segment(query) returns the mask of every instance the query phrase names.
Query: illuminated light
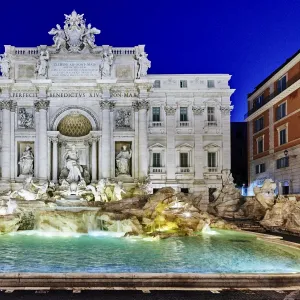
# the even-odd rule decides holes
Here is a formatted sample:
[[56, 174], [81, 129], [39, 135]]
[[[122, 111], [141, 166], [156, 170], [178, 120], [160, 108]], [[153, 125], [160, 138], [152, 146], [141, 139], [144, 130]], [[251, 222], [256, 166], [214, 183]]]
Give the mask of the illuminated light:
[[191, 217], [191, 213], [189, 212], [184, 212], [181, 214], [185, 217]]

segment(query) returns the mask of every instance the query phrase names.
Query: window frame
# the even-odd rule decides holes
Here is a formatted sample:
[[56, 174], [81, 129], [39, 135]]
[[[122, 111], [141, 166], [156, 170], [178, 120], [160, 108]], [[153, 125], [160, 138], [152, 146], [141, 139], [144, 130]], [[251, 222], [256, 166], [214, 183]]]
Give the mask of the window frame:
[[264, 173], [266, 171], [265, 167], [265, 163], [263, 163], [255, 165], [255, 173], [258, 174]]
[[[264, 152], [264, 136], [265, 135], [261, 136], [256, 139], [257, 147], [257, 154], [260, 154]], [[262, 142], [262, 151], [258, 151], [260, 150], [259, 147], [259, 143]]]
[[279, 169], [285, 168], [289, 167], [289, 157], [287, 156], [283, 156], [285, 157], [282, 157], [276, 160], [276, 168]]
[[[287, 101], [285, 101], [281, 103], [276, 107], [276, 121], [280, 120], [286, 116], [287, 116]], [[284, 106], [285, 110], [284, 108], [284, 114], [282, 116], [282, 112], [283, 110], [280, 108], [282, 107]], [[280, 110], [280, 114], [279, 116], [279, 112]]]
[[[179, 167], [184, 168], [190, 167], [189, 164], [189, 153], [187, 152], [180, 152], [179, 157]], [[185, 166], [182, 162], [182, 158], [183, 156], [185, 157], [186, 161], [183, 161], [187, 164]]]
[[[161, 156], [161, 152], [152, 152], [152, 167], [155, 168], [160, 168], [162, 167]], [[159, 162], [157, 165], [157, 161]], [[159, 158], [158, 160], [156, 159]]]
[[254, 123], [254, 132], [256, 133], [264, 129], [264, 116], [261, 116], [261, 117], [255, 120]]
[[[152, 109], [152, 122], [161, 122], [161, 107], [159, 106], [153, 106]], [[158, 120], [155, 120], [154, 116], [158, 116]], [[158, 112], [158, 114], [155, 114], [154, 111], [157, 110]]]
[[[188, 107], [186, 106], [180, 106], [179, 113], [179, 121], [182, 122], [188, 122]], [[185, 109], [186, 110], [186, 114], [182, 114], [182, 109]], [[186, 116], [186, 120], [183, 120], [185, 119], [181, 117], [183, 116]]]
[[[286, 89], [287, 87], [287, 74], [284, 75], [280, 78], [277, 80], [277, 92], [280, 93]], [[285, 86], [283, 89], [282, 85], [282, 81], [284, 77], [285, 79]], [[279, 82], [280, 84], [280, 89], [279, 86]]]
[[187, 88], [188, 87], [187, 82], [187, 80], [180, 80], [180, 88]]

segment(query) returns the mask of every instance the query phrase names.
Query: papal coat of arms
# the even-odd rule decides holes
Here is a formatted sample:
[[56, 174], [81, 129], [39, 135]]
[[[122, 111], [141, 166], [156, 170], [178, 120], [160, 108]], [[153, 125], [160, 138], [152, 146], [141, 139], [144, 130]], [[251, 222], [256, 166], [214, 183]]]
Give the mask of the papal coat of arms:
[[95, 34], [100, 34], [100, 30], [96, 28], [91, 26], [91, 24], [86, 25], [85, 21], [83, 18], [84, 14], [79, 15], [76, 11], [73, 11], [70, 16], [65, 14], [65, 19], [64, 28], [62, 29], [58, 23], [54, 29], [53, 27], [49, 33], [51, 35], [53, 35], [54, 46], [58, 52], [62, 47], [70, 52], [80, 52], [87, 47], [88, 48], [92, 49], [96, 47], [95, 40]]

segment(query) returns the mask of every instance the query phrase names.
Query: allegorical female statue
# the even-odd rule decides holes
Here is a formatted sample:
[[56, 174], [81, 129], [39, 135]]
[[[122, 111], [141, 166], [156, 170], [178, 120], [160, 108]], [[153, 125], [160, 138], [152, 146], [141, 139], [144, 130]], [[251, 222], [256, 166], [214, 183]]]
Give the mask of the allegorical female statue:
[[48, 76], [48, 66], [49, 54], [48, 50], [42, 50], [40, 54], [40, 56], [37, 65], [36, 70], [38, 78], [39, 77], [47, 78]]
[[32, 148], [30, 146], [26, 146], [25, 150], [22, 154], [19, 162], [20, 168], [20, 175], [32, 175], [33, 173], [33, 168], [34, 156], [32, 152]]
[[11, 64], [10, 60], [7, 54], [8, 53], [4, 53], [1, 58], [1, 55], [0, 58], [0, 69], [3, 77], [10, 78], [10, 74]]
[[69, 172], [67, 179], [68, 183], [74, 182], [78, 182], [82, 180], [83, 179], [82, 174], [83, 170], [80, 164], [79, 163], [79, 156], [78, 152], [75, 147], [75, 145], [72, 145], [71, 149], [68, 149], [65, 154], [64, 157], [65, 161], [65, 165]]
[[138, 64], [138, 69], [137, 73], [136, 78], [139, 79], [142, 77], [145, 77], [147, 74], [148, 68], [152, 67], [151, 66], [151, 61], [147, 58], [148, 56], [149, 55], [144, 52], [142, 52], [136, 57]]
[[127, 146], [123, 145], [121, 151], [117, 154], [116, 159], [116, 176], [123, 175], [130, 175], [130, 160], [132, 155], [132, 151], [131, 149], [127, 150]]
[[100, 68], [101, 78], [107, 78], [111, 76], [111, 68], [113, 63], [114, 57], [113, 53], [112, 53], [111, 49], [107, 51], [103, 51], [102, 56], [102, 58], [100, 64]]

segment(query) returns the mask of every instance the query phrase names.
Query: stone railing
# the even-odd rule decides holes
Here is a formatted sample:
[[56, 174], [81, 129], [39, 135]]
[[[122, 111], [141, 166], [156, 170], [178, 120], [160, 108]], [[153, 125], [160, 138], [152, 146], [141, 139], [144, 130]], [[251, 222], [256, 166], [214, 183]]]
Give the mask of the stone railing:
[[194, 168], [192, 167], [177, 167], [177, 173], [185, 173], [189, 174], [194, 172]]
[[190, 127], [190, 122], [188, 121], [180, 121], [179, 123], [179, 127]]
[[155, 122], [151, 122], [149, 123], [149, 127], [155, 127], [153, 128], [162, 127], [164, 126], [163, 122], [159, 121], [161, 122], [156, 121]]
[[128, 48], [123, 47], [119, 47], [117, 48], [112, 48], [112, 51], [114, 55], [135, 55], [135, 48], [132, 47]]
[[23, 47], [21, 48], [14, 48], [13, 53], [14, 55], [21, 56], [34, 56], [38, 55], [39, 51], [36, 47], [28, 48], [30, 47]]
[[153, 174], [161, 173], [159, 174], [164, 173], [165, 173], [165, 167], [150, 167], [150, 173], [155, 173]]
[[218, 171], [218, 167], [207, 167], [207, 171], [210, 173], [217, 173]]
[[218, 125], [217, 121], [205, 121], [205, 127], [217, 127]]

